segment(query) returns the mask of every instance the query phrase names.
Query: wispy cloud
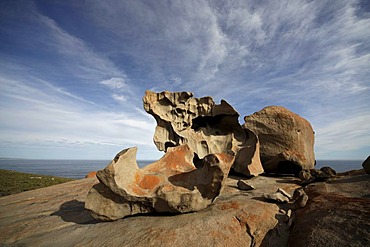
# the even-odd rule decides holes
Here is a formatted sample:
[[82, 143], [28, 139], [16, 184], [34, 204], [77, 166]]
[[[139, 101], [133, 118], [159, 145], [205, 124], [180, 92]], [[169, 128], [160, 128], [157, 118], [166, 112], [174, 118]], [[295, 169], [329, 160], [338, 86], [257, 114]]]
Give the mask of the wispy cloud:
[[[95, 109], [87, 102], [85, 106], [80, 102], [70, 102], [64, 93], [55, 94], [50, 90], [41, 90], [26, 85], [21, 82], [7, 81], [2, 79], [0, 96], [3, 100], [0, 104], [0, 114], [2, 117], [0, 124], [0, 139], [2, 149], [11, 146], [19, 151], [18, 156], [22, 156], [23, 152], [18, 148], [29, 145], [35, 147], [49, 146], [53, 144], [54, 152], [58, 149], [68, 147], [72, 149], [76, 147], [83, 150], [85, 146], [98, 145], [113, 154], [126, 147], [137, 146], [141, 149], [143, 149], [141, 158], [146, 156], [145, 152], [149, 152], [151, 156], [159, 156], [152, 143], [152, 137], [155, 125], [154, 121], [147, 118], [141, 118], [128, 113], [112, 112], [104, 110]], [[89, 158], [87, 153], [82, 153], [78, 155], [75, 154], [75, 158]], [[43, 157], [58, 157], [57, 153], [45, 153]], [[105, 156], [108, 160], [111, 156]], [[27, 157], [25, 150], [24, 157]], [[85, 108], [89, 107], [90, 111]]]
[[[13, 25], [0, 25], [0, 78], [4, 81], [0, 95], [4, 100], [1, 107], [10, 107], [14, 101], [17, 111], [29, 108], [60, 119], [58, 112], [72, 112], [72, 116], [88, 125], [83, 119], [89, 119], [111, 130], [117, 129], [116, 124], [120, 123], [140, 136], [134, 129], [135, 125], [148, 126], [144, 123], [153, 124], [153, 119], [142, 110], [141, 99], [146, 89], [177, 91], [192, 91], [198, 97], [210, 95], [217, 101], [224, 98], [236, 108], [243, 117], [268, 105], [283, 105], [311, 121], [317, 133], [317, 153], [323, 157], [337, 149], [350, 156], [352, 151], [339, 143], [340, 129], [344, 129], [352, 147], [366, 146], [365, 142], [370, 136], [362, 127], [364, 119], [370, 116], [369, 104], [370, 86], [370, 20], [369, 9], [363, 7], [363, 1], [354, 0], [260, 1], [233, 0], [224, 2], [210, 0], [192, 1], [136, 1], [100, 0], [91, 2], [74, 2], [64, 1], [57, 4], [40, 1], [8, 4], [13, 8], [1, 8], [0, 18]], [[88, 143], [119, 143], [112, 132], [108, 134], [110, 141], [96, 127], [88, 127], [93, 133], [100, 133], [101, 137], [89, 138], [83, 134], [74, 134]], [[70, 20], [59, 14], [59, 8], [69, 14]], [[135, 136], [128, 133], [127, 140], [135, 140]], [[66, 126], [72, 118], [61, 120]], [[68, 141], [78, 143], [69, 134]], [[47, 110], [50, 105], [55, 109], [54, 113]], [[361, 130], [361, 135], [355, 134], [354, 129]], [[106, 123], [99, 118], [111, 120]], [[330, 140], [337, 140], [332, 146]], [[13, 121], [21, 121], [13, 116]], [[18, 18], [22, 12], [24, 18]], [[113, 115], [104, 114], [112, 111]]]

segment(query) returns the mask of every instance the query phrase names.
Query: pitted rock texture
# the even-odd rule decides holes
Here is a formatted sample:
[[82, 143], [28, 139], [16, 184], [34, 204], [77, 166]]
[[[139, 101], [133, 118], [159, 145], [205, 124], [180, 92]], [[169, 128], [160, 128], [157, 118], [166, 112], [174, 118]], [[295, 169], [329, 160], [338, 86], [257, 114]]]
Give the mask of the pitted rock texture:
[[136, 162], [136, 156], [137, 148], [126, 149], [117, 154], [114, 160], [104, 169], [97, 172], [97, 177], [101, 183], [93, 186], [87, 197], [85, 207], [90, 210], [94, 218], [102, 220], [116, 220], [127, 216], [141, 213], [160, 212], [182, 213], [196, 211], [206, 208], [220, 194], [234, 159], [234, 153], [230, 153], [210, 154], [201, 159], [194, 157], [194, 152], [186, 145], [182, 145], [176, 147], [168, 148], [167, 153], [159, 160], [141, 169], [140, 170]]
[[314, 132], [310, 123], [305, 119], [283, 107], [277, 106], [270, 106], [264, 108], [260, 111], [248, 116], [244, 118], [245, 122], [243, 127], [252, 131], [257, 135], [260, 143], [260, 156], [265, 172], [272, 173], [291, 173], [298, 175], [299, 171], [303, 169], [313, 169], [315, 164], [314, 147]]
[[252, 132], [241, 127], [238, 121], [239, 114], [226, 101], [222, 100], [220, 105], [215, 104], [211, 97], [194, 98], [192, 93], [188, 92], [164, 92], [158, 93], [147, 90], [143, 100], [145, 110], [155, 118], [157, 123], [154, 136], [154, 142], [158, 149], [162, 151], [167, 151], [168, 147], [176, 146], [186, 144], [196, 153], [199, 158], [202, 158], [209, 154], [216, 153], [224, 153], [232, 150], [236, 155], [233, 169], [237, 172], [249, 176], [256, 176], [264, 172], [259, 157], [259, 144], [257, 136]]

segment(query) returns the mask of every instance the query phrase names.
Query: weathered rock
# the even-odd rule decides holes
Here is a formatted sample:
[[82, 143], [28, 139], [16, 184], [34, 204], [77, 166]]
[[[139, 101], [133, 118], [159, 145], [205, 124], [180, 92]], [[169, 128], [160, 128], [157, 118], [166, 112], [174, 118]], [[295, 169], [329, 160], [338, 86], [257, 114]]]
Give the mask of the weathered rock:
[[301, 184], [304, 185], [314, 182], [316, 178], [311, 174], [310, 170], [301, 170], [298, 177], [301, 179]]
[[316, 177], [317, 179], [322, 180], [326, 180], [332, 178], [336, 176], [336, 171], [333, 169], [329, 167], [323, 167], [321, 168], [320, 169], [321, 173], [317, 174]]
[[286, 173], [298, 175], [301, 169], [313, 169], [315, 164], [314, 147], [314, 132], [309, 122], [303, 118], [283, 107], [275, 106], [270, 106], [244, 118], [245, 122], [243, 127], [252, 131], [257, 135], [260, 143], [260, 158], [266, 173]]
[[[279, 186], [291, 194], [297, 186], [294, 182], [281, 184], [281, 178], [276, 178], [259, 176], [247, 181], [258, 189], [246, 193], [236, 188], [236, 184], [240, 177], [228, 178], [224, 189], [214, 203], [205, 209], [193, 213], [161, 216], [155, 215], [138, 215], [111, 222], [101, 222], [94, 220], [84, 206], [87, 194], [90, 188], [99, 181], [95, 178], [83, 179], [45, 188], [4, 197], [0, 197], [0, 246], [36, 246], [40, 247], [47, 246], [158, 246], [168, 247], [173, 246], [183, 247], [194, 246], [259, 246], [268, 238], [267, 233], [278, 227], [281, 219], [276, 217], [279, 211], [279, 206], [273, 203], [268, 203], [258, 199], [263, 192], [276, 191]], [[287, 246], [279, 243], [280, 239], [273, 241], [274, 246]]]
[[308, 197], [303, 188], [297, 188], [294, 192], [293, 196], [294, 204], [294, 208], [297, 209], [305, 207], [309, 198]]
[[282, 188], [278, 188], [278, 191], [276, 192], [279, 192], [285, 196], [290, 200], [292, 199], [292, 195], [291, 195], [283, 189]]
[[145, 110], [154, 117], [157, 123], [154, 136], [154, 142], [158, 149], [165, 152], [169, 147], [186, 144], [201, 158], [213, 153], [225, 153], [232, 150], [236, 155], [233, 168], [237, 172], [249, 176], [255, 176], [261, 174], [263, 170], [260, 160], [259, 153], [259, 144], [257, 136], [252, 132], [241, 127], [238, 121], [239, 115], [226, 101], [222, 100], [220, 105], [215, 104], [211, 97], [193, 98], [193, 94], [189, 92], [166, 92], [157, 93], [150, 91], [146, 91], [143, 101]]
[[255, 188], [247, 183], [243, 180], [239, 180], [237, 184], [238, 188], [241, 190], [254, 190]]
[[182, 213], [196, 211], [206, 208], [220, 194], [234, 159], [233, 153], [210, 154], [201, 159], [197, 160], [195, 165], [193, 164], [194, 156], [194, 152], [186, 145], [181, 145], [176, 147], [168, 148], [167, 152], [160, 160], [140, 169], [136, 162], [136, 154], [137, 148], [126, 149], [117, 154], [113, 161], [103, 170], [98, 171], [97, 176], [101, 183], [94, 186], [89, 193], [87, 197], [85, 207], [92, 212], [94, 218], [102, 220], [116, 220], [127, 216], [141, 213], [162, 212]]
[[302, 170], [300, 171], [298, 176], [301, 180], [301, 184], [304, 185], [315, 182], [326, 181], [331, 178], [334, 178], [336, 175], [336, 171], [333, 169], [329, 167], [323, 167], [319, 170], [315, 169], [306, 170]]
[[305, 207], [295, 211], [296, 218], [292, 230], [289, 242], [289, 246], [306, 246], [310, 247], [317, 246], [326, 246], [330, 247], [341, 246], [370, 246], [370, 196], [369, 192], [370, 184], [370, 177], [366, 174], [351, 176], [343, 176], [335, 178], [331, 181], [325, 183], [321, 182], [309, 185], [304, 189], [310, 199]]
[[85, 177], [86, 178], [91, 178], [96, 177], [96, 173], [98, 173], [96, 171], [92, 171], [88, 173]]
[[264, 192], [263, 197], [269, 200], [275, 201], [281, 203], [285, 203], [289, 202], [289, 198], [280, 192], [276, 192], [274, 193], [265, 193]]
[[366, 173], [369, 174], [370, 174], [370, 156], [368, 156], [366, 160], [362, 163], [362, 166]]

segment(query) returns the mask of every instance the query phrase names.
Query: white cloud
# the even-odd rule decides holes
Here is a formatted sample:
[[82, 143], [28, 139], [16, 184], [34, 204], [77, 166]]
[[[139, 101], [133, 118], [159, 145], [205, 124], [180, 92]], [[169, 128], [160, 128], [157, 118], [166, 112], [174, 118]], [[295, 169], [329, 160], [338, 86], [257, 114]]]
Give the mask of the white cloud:
[[342, 119], [337, 121], [320, 127], [315, 130], [316, 134], [316, 145], [317, 155], [320, 157], [330, 156], [330, 153], [336, 152], [341, 153], [348, 153], [352, 152], [361, 148], [368, 147], [370, 151], [370, 115], [368, 111], [362, 114], [364, 115], [355, 116], [351, 116], [345, 119]]
[[[34, 64], [25, 62], [27, 68], [21, 71], [10, 63], [20, 63], [22, 59], [2, 55], [2, 71], [16, 83], [1, 85], [8, 90], [2, 94], [7, 99], [34, 104], [43, 111], [52, 103], [56, 110], [71, 110], [77, 102], [87, 108], [96, 107], [101, 110], [121, 107], [126, 119], [149, 121], [150, 116], [139, 109], [143, 92], [147, 89], [177, 91], [193, 91], [197, 97], [210, 95], [217, 101], [223, 97], [244, 116], [269, 105], [283, 105], [303, 116], [313, 123], [316, 131], [318, 150], [326, 150], [333, 139], [339, 141], [336, 137], [342, 127], [350, 134], [351, 146], [358, 148], [363, 145], [366, 134], [359, 135], [344, 126], [345, 124], [360, 125], [360, 116], [369, 116], [370, 74], [370, 20], [368, 12], [358, 12], [359, 1], [354, 0], [260, 1], [174, 1], [170, 4], [166, 1], [145, 2], [108, 0], [74, 4], [74, 11], [80, 14], [87, 30], [94, 30], [96, 38], [90, 38], [90, 33], [76, 27], [69, 29], [46, 11], [40, 12], [35, 8], [30, 9], [28, 19], [32, 21], [27, 30], [37, 31], [35, 35], [23, 36], [17, 41], [28, 40], [21, 45], [33, 44], [34, 51], [49, 49], [57, 54], [56, 59]], [[31, 83], [24, 83], [29, 77], [18, 75], [32, 75]], [[38, 77], [46, 92], [37, 84]], [[50, 72], [47, 80], [41, 76]], [[49, 77], [59, 79], [60, 85]], [[340, 144], [331, 146], [342, 150]], [[342, 119], [354, 119], [347, 123]], [[117, 107], [111, 102], [120, 102]], [[72, 81], [64, 75], [71, 75]], [[58, 107], [63, 103], [67, 108]], [[338, 130], [333, 135], [331, 129]], [[13, 92], [8, 88], [13, 86]], [[47, 96], [51, 91], [53, 96]], [[114, 129], [114, 124], [109, 126]]]
[[127, 86], [127, 85], [124, 78], [121, 78], [113, 77], [107, 80], [100, 81], [100, 83], [104, 85], [113, 90], [116, 90], [121, 91], [128, 87]]
[[113, 93], [112, 98], [118, 102], [123, 103], [125, 103], [127, 100], [125, 96], [118, 94], [114, 94]]

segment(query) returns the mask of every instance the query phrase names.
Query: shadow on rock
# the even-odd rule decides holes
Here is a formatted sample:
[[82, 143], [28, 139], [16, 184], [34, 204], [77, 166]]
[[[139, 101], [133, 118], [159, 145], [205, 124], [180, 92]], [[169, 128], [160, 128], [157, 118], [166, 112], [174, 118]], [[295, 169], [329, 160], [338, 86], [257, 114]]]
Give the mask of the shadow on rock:
[[263, 247], [268, 247], [272, 246], [277, 247], [283, 247], [288, 246], [288, 242], [293, 221], [293, 214], [291, 209], [293, 205], [287, 204], [277, 204], [279, 207], [279, 213], [275, 215], [275, 218], [278, 222], [275, 227], [276, 228], [271, 229], [265, 236], [260, 246]]
[[282, 183], [291, 184], [295, 184], [300, 185], [300, 181], [299, 181], [295, 178], [287, 178], [285, 179], [280, 179], [275, 181], [278, 183]]
[[51, 216], [57, 216], [61, 217], [62, 220], [66, 222], [73, 222], [77, 224], [95, 224], [101, 222], [101, 221], [95, 219], [90, 215], [89, 211], [85, 209], [84, 204], [84, 202], [79, 201], [75, 200], [71, 200], [66, 202], [61, 205], [59, 210], [51, 214]]

